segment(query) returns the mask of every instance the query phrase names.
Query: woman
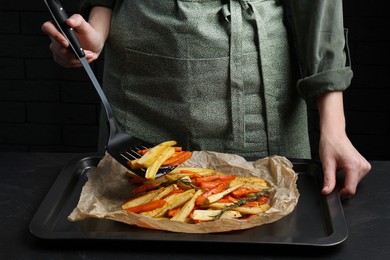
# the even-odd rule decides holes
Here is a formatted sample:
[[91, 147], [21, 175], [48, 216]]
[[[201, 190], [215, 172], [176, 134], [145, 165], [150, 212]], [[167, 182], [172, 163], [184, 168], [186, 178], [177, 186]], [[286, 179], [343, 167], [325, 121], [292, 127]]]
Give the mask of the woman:
[[[349, 86], [352, 76], [351, 68], [347, 64], [342, 14], [342, 2], [338, 0], [326, 1], [299, 0], [289, 1], [267, 0], [164, 0], [160, 1], [148, 0], [119, 1], [107, 0], [84, 0], [82, 6], [82, 13], [86, 20], [76, 13], [66, 22], [76, 30], [89, 62], [96, 60], [105, 46], [105, 66], [103, 85], [116, 117], [126, 132], [154, 143], [174, 139], [187, 149], [226, 152], [251, 157], [261, 157], [276, 154], [292, 158], [310, 158], [310, 148], [308, 135], [306, 102], [316, 101], [320, 116], [320, 156], [324, 173], [323, 194], [329, 194], [336, 186], [336, 170], [344, 170], [345, 181], [339, 195], [344, 198], [353, 196], [360, 181], [369, 171], [371, 166], [352, 145], [346, 134], [342, 92]], [[68, 47], [68, 43], [51, 22], [46, 22], [41, 29], [52, 38], [51, 48], [56, 62], [66, 67], [81, 66]], [[102, 138], [105, 138], [105, 127], [101, 127]]]

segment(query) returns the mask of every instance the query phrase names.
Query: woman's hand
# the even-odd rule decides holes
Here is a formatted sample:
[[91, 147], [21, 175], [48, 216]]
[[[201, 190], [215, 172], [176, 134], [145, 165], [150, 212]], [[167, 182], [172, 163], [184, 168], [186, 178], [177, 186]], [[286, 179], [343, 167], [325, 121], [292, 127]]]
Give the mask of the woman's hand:
[[349, 198], [355, 195], [357, 187], [359, 183], [367, 173], [371, 170], [371, 166], [367, 160], [357, 151], [350, 141], [346, 134], [339, 136], [333, 136], [322, 133], [320, 141], [320, 158], [322, 163], [324, 176], [324, 185], [322, 190], [322, 194], [326, 195], [332, 192], [336, 185], [336, 172], [340, 170], [344, 173], [345, 178], [344, 182], [341, 186], [339, 192], [341, 198]]
[[[105, 41], [107, 37], [111, 18], [111, 10], [101, 7], [94, 7], [91, 11], [88, 23], [80, 14], [74, 14], [66, 21], [69, 26], [73, 28], [76, 33], [81, 45], [84, 50], [87, 61], [92, 62], [98, 58], [104, 46]], [[42, 31], [50, 37], [51, 41], [49, 48], [52, 52], [54, 61], [64, 67], [80, 67], [81, 63], [80, 62], [71, 49], [68, 42], [52, 21], [48, 21], [42, 24]]]
[[336, 185], [336, 172], [342, 170], [345, 176], [344, 181], [340, 188], [339, 193], [341, 198], [348, 198], [354, 196], [359, 183], [367, 173], [371, 170], [371, 166], [367, 160], [359, 153], [349, 140], [345, 131], [345, 120], [343, 106], [343, 101], [342, 92], [331, 92], [320, 97], [317, 103], [320, 115], [320, 136], [319, 153], [324, 175], [324, 183], [322, 191], [324, 195], [330, 194], [334, 189]]

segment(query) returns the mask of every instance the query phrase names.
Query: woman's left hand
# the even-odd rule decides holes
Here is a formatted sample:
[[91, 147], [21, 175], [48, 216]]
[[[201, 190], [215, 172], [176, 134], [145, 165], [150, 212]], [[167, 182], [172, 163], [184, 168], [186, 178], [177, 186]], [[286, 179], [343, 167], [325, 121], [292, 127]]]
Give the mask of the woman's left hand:
[[355, 195], [358, 184], [367, 173], [371, 170], [371, 166], [367, 160], [358, 152], [351, 142], [346, 133], [346, 126], [343, 105], [343, 92], [330, 92], [323, 95], [317, 99], [317, 104], [320, 116], [320, 133], [319, 154], [323, 169], [324, 177], [324, 183], [322, 193], [326, 195], [332, 192], [336, 185], [336, 174], [339, 170], [343, 171], [345, 178], [344, 182], [341, 186], [339, 193], [342, 198], [348, 198]]
[[320, 157], [322, 164], [324, 176], [324, 183], [322, 191], [324, 195], [330, 194], [334, 189], [336, 185], [336, 172], [340, 170], [344, 173], [344, 183], [340, 185], [339, 194], [342, 199], [349, 198], [355, 195], [358, 184], [368, 173], [371, 169], [371, 165], [356, 149], [352, 144], [346, 134], [342, 136], [330, 137], [325, 134], [322, 134], [320, 142]]

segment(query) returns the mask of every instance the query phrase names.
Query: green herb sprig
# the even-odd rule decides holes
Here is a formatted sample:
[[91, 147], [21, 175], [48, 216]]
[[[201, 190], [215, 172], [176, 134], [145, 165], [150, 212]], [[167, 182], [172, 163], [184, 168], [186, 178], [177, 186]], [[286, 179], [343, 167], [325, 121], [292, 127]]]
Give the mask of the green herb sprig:
[[267, 188], [269, 189], [264, 189], [258, 192], [250, 194], [247, 196], [243, 198], [241, 198], [231, 204], [230, 204], [222, 209], [221, 210], [216, 216], [215, 214], [214, 220], [218, 220], [223, 214], [225, 212], [228, 210], [241, 206], [249, 202], [251, 202], [257, 200], [262, 197], [267, 197], [268, 199], [271, 189], [272, 188]]

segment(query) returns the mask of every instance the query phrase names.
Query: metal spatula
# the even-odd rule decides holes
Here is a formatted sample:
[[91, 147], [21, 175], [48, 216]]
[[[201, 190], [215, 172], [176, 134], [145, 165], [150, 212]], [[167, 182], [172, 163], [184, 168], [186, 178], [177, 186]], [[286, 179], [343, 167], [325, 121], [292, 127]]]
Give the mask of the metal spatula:
[[[90, 66], [85, 57], [85, 53], [81, 47], [77, 37], [73, 29], [66, 24], [68, 17], [64, 9], [58, 0], [44, 0], [58, 28], [67, 39], [68, 40], [73, 51], [80, 61], [98, 93], [106, 112], [109, 124], [109, 136], [106, 148], [107, 152], [116, 160], [121, 164], [139, 176], [144, 177], [146, 170], [142, 168], [134, 170], [129, 168], [128, 161], [134, 159], [139, 158], [142, 156], [136, 151], [154, 146], [147, 142], [127, 134], [120, 128], [114, 116], [110, 105], [103, 91]], [[162, 176], [175, 168], [175, 166], [170, 166], [168, 167], [160, 167], [156, 175], [156, 177]]]

